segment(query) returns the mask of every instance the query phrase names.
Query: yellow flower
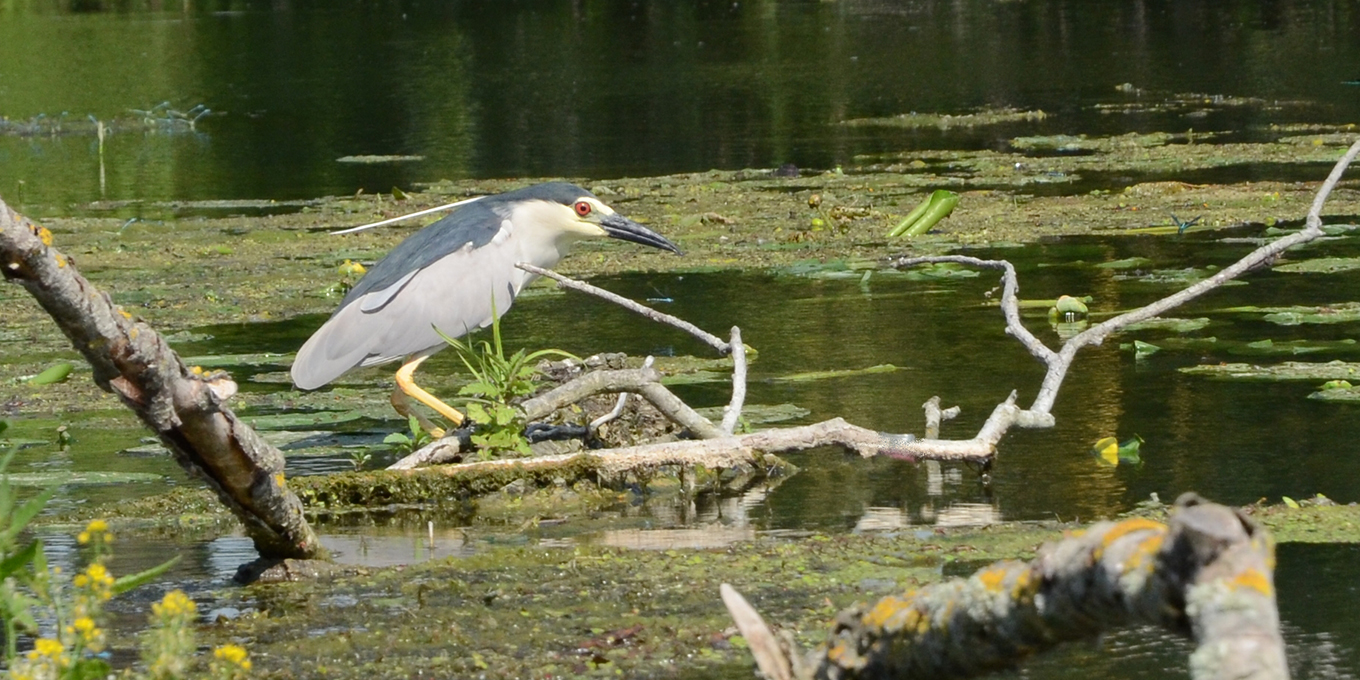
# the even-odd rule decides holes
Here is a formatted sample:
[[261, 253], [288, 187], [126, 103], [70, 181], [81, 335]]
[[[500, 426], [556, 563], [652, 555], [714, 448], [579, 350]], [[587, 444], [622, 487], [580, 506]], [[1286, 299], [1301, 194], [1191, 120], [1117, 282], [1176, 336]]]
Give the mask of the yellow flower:
[[95, 630], [96, 626], [92, 618], [87, 616], [77, 618], [73, 623], [73, 628], [82, 635], [87, 637]]
[[106, 521], [102, 519], [96, 519], [91, 521], [83, 531], [78, 535], [77, 539], [80, 544], [87, 544], [93, 540], [102, 540], [106, 542], [112, 541], [112, 535], [109, 530], [109, 527]]
[[166, 594], [162, 600], [152, 606], [154, 615], [158, 617], [193, 615], [197, 613], [196, 604], [180, 590], [175, 590]]
[[228, 644], [215, 648], [214, 653], [215, 658], [238, 666], [246, 670], [250, 669], [250, 662], [247, 656], [247, 652], [243, 647], [233, 644]]
[[49, 638], [38, 638], [34, 644], [34, 649], [29, 655], [30, 658], [47, 657], [54, 659], [59, 658], [64, 651], [64, 646], [57, 640]]

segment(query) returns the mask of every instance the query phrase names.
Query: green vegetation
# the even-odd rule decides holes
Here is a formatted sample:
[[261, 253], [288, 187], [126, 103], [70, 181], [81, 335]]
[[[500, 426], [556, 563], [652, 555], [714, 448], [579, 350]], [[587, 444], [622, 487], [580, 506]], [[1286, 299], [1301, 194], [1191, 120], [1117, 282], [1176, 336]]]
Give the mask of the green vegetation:
[[466, 397], [465, 411], [475, 430], [471, 438], [483, 460], [501, 456], [530, 456], [529, 442], [523, 434], [527, 421], [514, 404], [537, 391], [535, 363], [543, 358], [554, 357], [577, 359], [574, 355], [558, 349], [546, 349], [530, 352], [522, 348], [508, 357], [504, 349], [499, 318], [493, 302], [492, 340], [475, 342], [444, 336], [474, 380], [459, 390], [459, 395]]

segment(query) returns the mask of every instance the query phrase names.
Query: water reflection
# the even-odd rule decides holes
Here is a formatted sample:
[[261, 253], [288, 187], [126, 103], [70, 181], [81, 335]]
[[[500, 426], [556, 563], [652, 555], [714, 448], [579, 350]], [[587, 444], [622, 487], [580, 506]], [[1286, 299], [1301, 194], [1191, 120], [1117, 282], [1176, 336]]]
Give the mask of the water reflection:
[[[1126, 3], [1033, 0], [1023, 3], [854, 0], [833, 3], [754, 0], [733, 3], [601, 2], [346, 4], [252, 0], [136, 4], [31, 0], [0, 8], [0, 115], [21, 122], [42, 114], [84, 121], [90, 116], [116, 124], [104, 150], [105, 186], [101, 191], [98, 145], [90, 134], [0, 135], [0, 193], [13, 203], [54, 211], [90, 201], [305, 198], [465, 177], [650, 175], [721, 168], [850, 165], [857, 155], [915, 148], [993, 148], [1020, 134], [1105, 134], [1152, 129], [1250, 132], [1275, 121], [1354, 120], [1360, 112], [1349, 66], [1360, 62], [1360, 18], [1331, 1]], [[958, 112], [986, 105], [1048, 111], [1046, 121], [977, 128], [846, 127], [842, 120], [912, 112]], [[1152, 99], [1176, 93], [1222, 93], [1241, 97], [1198, 108], [1096, 109], [1097, 103], [1128, 103], [1115, 86], [1128, 81]], [[187, 135], [117, 124], [162, 102], [184, 111], [198, 104], [214, 110]], [[418, 162], [354, 165], [335, 159], [364, 154], [422, 156]]]

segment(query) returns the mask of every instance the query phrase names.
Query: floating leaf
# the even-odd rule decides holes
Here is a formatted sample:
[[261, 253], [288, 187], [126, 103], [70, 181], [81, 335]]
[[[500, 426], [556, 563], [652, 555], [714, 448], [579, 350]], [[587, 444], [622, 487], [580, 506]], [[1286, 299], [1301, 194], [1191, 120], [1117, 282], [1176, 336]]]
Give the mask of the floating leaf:
[[1157, 352], [1161, 351], [1161, 347], [1150, 343], [1136, 340], [1133, 344], [1134, 351], [1137, 358], [1142, 358], [1156, 353]]
[[1282, 496], [1282, 502], [1288, 507], [1294, 509], [1299, 509], [1300, 507], [1299, 503], [1290, 497], [1286, 496]]
[[1128, 332], [1150, 330], [1165, 330], [1177, 333], [1186, 333], [1202, 329], [1210, 324], [1210, 319], [1203, 317], [1191, 319], [1157, 317], [1127, 325], [1122, 332]]
[[1095, 265], [1097, 268], [1110, 269], [1137, 269], [1152, 264], [1153, 260], [1143, 257], [1131, 257], [1124, 259], [1106, 262]]
[[1292, 380], [1324, 381], [1331, 380], [1346, 380], [1360, 377], [1360, 364], [1337, 361], [1322, 363], [1292, 361], [1266, 366], [1241, 363], [1202, 365], [1177, 369], [1184, 373], [1222, 379], [1287, 381]]
[[73, 369], [73, 365], [68, 362], [61, 362], [54, 365], [27, 380], [28, 383], [34, 385], [46, 385], [58, 383], [65, 381], [69, 376]]
[[1354, 386], [1347, 380], [1332, 380], [1323, 384], [1320, 389], [1324, 390], [1349, 389]]
[[817, 371], [793, 374], [773, 378], [772, 382], [806, 382], [851, 376], [893, 372], [901, 369], [891, 364], [882, 364], [859, 369]]

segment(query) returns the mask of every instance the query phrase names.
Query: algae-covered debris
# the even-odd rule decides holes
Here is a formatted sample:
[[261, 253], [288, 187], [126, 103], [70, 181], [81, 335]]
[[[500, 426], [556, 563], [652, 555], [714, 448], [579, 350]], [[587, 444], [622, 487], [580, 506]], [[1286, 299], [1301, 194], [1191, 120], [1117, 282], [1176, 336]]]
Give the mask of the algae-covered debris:
[[1278, 381], [1308, 380], [1320, 382], [1330, 380], [1350, 380], [1360, 378], [1360, 363], [1345, 362], [1338, 360], [1325, 363], [1289, 362], [1266, 366], [1240, 363], [1230, 363], [1184, 367], [1177, 370], [1187, 374], [1203, 376], [1218, 379]]
[[348, 155], [337, 158], [335, 162], [355, 164], [378, 164], [422, 161], [426, 157], [419, 155]]
[[1273, 271], [1288, 273], [1321, 273], [1326, 274], [1346, 272], [1360, 269], [1360, 257], [1322, 257], [1277, 265], [1273, 267]]
[[1183, 334], [1200, 330], [1211, 324], [1210, 319], [1205, 317], [1191, 318], [1156, 317], [1131, 324], [1123, 328], [1121, 332], [1134, 332], [1150, 330], [1160, 330]]
[[1239, 314], [1260, 314], [1261, 319], [1275, 324], [1287, 326], [1310, 324], [1329, 324], [1344, 323], [1360, 320], [1360, 302], [1344, 302], [1329, 305], [1313, 306], [1300, 305], [1292, 306], [1243, 306], [1227, 308], [1216, 311]]
[[849, 127], [886, 127], [919, 128], [933, 127], [943, 129], [962, 127], [974, 127], [1016, 122], [1042, 121], [1049, 117], [1043, 110], [1021, 110], [1007, 107], [994, 109], [983, 109], [976, 112], [963, 114], [927, 114], [912, 112], [895, 116], [885, 117], [850, 119], [839, 124]]

